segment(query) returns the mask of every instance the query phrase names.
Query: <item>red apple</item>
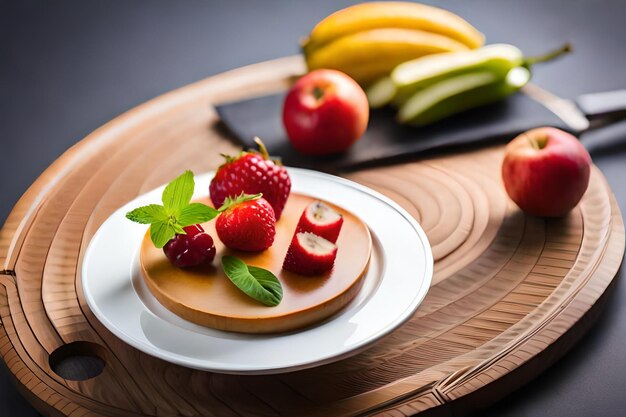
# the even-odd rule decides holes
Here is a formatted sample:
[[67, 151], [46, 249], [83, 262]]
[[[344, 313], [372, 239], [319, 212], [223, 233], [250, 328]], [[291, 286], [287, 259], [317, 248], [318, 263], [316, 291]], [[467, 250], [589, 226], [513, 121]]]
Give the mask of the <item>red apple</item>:
[[326, 155], [344, 151], [357, 141], [362, 135], [366, 129], [369, 117], [369, 108], [366, 94], [354, 80], [342, 72], [328, 69], [319, 69], [311, 72], [299, 79], [290, 90], [285, 100], [283, 110], [283, 122], [292, 145], [302, 154], [311, 155]]
[[513, 201], [523, 210], [532, 215], [544, 217], [559, 217], [564, 215], [577, 205], [587, 188], [590, 174], [591, 158], [587, 151], [573, 135], [555, 128], [543, 127], [530, 130], [516, 137], [506, 146], [504, 160], [502, 166], [502, 176], [506, 190]]

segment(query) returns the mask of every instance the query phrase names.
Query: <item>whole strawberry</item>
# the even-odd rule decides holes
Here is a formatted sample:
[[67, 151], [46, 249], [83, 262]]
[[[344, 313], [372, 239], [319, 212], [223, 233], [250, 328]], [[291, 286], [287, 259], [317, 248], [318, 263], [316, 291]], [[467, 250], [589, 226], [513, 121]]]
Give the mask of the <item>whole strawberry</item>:
[[219, 167], [210, 184], [209, 191], [214, 207], [221, 207], [227, 197], [234, 198], [242, 193], [251, 194], [263, 193], [263, 197], [273, 208], [276, 219], [280, 218], [291, 189], [291, 182], [287, 170], [281, 165], [271, 160], [265, 147], [258, 137], [254, 139], [259, 146], [261, 152], [243, 152], [236, 157], [224, 156], [227, 162]]
[[220, 214], [216, 221], [216, 230], [219, 238], [226, 246], [232, 249], [246, 251], [261, 251], [270, 247], [273, 243], [275, 235], [275, 224], [276, 220], [272, 206], [259, 194], [253, 195], [241, 194], [235, 198], [227, 197], [224, 203], [219, 210]]

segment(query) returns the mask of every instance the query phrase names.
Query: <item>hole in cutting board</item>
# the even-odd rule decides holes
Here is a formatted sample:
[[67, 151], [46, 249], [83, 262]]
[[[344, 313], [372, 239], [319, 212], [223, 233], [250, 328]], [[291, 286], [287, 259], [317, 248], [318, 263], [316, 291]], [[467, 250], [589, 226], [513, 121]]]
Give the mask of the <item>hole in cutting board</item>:
[[104, 354], [104, 349], [99, 345], [89, 342], [72, 342], [72, 343], [61, 346], [53, 351], [49, 357], [49, 363], [52, 370], [58, 375], [66, 380], [81, 381], [87, 380], [95, 377], [101, 374], [106, 364], [103, 358]]

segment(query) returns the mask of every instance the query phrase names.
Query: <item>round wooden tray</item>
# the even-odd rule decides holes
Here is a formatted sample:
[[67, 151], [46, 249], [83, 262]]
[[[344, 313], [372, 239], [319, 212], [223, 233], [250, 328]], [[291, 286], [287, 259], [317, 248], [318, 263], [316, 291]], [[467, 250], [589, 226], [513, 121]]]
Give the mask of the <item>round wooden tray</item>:
[[[138, 352], [111, 335], [95, 318], [83, 300], [79, 267], [84, 251], [97, 228], [116, 208], [189, 168], [199, 173], [217, 168], [220, 152], [231, 153], [238, 149], [220, 129], [216, 115], [209, 105], [284, 88], [290, 76], [304, 70], [300, 57], [292, 57], [234, 70], [166, 94], [128, 112], [99, 129], [59, 158], [29, 189], [14, 208], [0, 234], [0, 352], [24, 394], [43, 415], [132, 415], [229, 416], [254, 414], [291, 416], [372, 414], [411, 415], [426, 410], [442, 415], [461, 414], [490, 403], [532, 378], [569, 349], [590, 326], [603, 303], [624, 254], [624, 226], [617, 204], [602, 174], [594, 167], [588, 191], [580, 205], [567, 218], [548, 221], [523, 215], [507, 198], [499, 178], [501, 146], [455, 155], [350, 173], [347, 177], [386, 194], [414, 215], [429, 236], [436, 262], [432, 289], [412, 319], [378, 344], [352, 358], [313, 369], [280, 375], [247, 377], [206, 373], [179, 367]], [[87, 357], [85, 369], [93, 378], [75, 382], [67, 364], [77, 356]]]

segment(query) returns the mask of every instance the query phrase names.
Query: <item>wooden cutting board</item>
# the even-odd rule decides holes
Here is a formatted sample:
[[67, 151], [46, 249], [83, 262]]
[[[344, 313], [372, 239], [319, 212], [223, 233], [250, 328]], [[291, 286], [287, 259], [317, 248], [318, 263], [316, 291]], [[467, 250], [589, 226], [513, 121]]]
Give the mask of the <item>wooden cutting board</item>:
[[[44, 415], [134, 415], [189, 416], [282, 415], [289, 416], [378, 414], [392, 416], [410, 415], [427, 410], [434, 415], [464, 414], [489, 404], [528, 381], [556, 360], [585, 333], [604, 304], [624, 252], [624, 225], [616, 202], [601, 172], [594, 167], [588, 191], [580, 205], [565, 218], [548, 221], [523, 215], [507, 198], [500, 180], [501, 147], [349, 173], [344, 176], [378, 190], [395, 200], [419, 221], [429, 237], [436, 263], [433, 284], [424, 302], [409, 322], [365, 352], [346, 360], [308, 370], [273, 376], [238, 376], [214, 374], [179, 367], [143, 354], [117, 339], [101, 325], [87, 307], [81, 289], [80, 262], [89, 241], [102, 222], [120, 205], [167, 181], [186, 168], [198, 173], [217, 168], [220, 153], [234, 153], [238, 148], [228, 140], [210, 104], [283, 89], [290, 76], [303, 70], [301, 58], [291, 57], [234, 70], [166, 94], [125, 113], [88, 136], [51, 165], [20, 199], [0, 232], [0, 352], [26, 398]], [[72, 380], [87, 375], [93, 378]]]

